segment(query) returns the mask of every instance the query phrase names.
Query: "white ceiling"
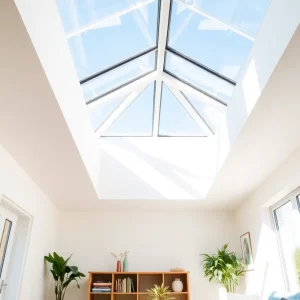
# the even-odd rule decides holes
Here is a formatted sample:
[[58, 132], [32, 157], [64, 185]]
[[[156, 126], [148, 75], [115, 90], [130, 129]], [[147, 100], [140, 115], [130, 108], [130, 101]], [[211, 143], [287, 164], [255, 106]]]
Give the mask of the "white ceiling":
[[[155, 141], [151, 144], [146, 140], [104, 140], [97, 144], [81, 94], [54, 1], [15, 0], [25, 23], [25, 27], [13, 2], [8, 0], [3, 0], [0, 5], [0, 33], [4, 47], [0, 48], [2, 71], [0, 75], [0, 121], [0, 142], [35, 181], [59, 207], [65, 210], [88, 210], [97, 209], [126, 210], [143, 209], [192, 210], [205, 207], [232, 208], [237, 202], [254, 189], [299, 145], [300, 109], [299, 99], [300, 89], [298, 81], [300, 66], [297, 51], [300, 47], [300, 28], [295, 34], [288, 48], [284, 50], [300, 21], [296, 13], [300, 9], [298, 0], [292, 0], [288, 7], [279, 7], [283, 1], [272, 1], [274, 14], [269, 13], [258, 38], [240, 87], [241, 95], [237, 86], [236, 98], [228, 108], [228, 117], [224, 131], [204, 145], [201, 140], [193, 139]], [[254, 62], [259, 91], [255, 93], [255, 80], [251, 77]], [[265, 39], [265, 33], [269, 38], [269, 43], [258, 43]], [[217, 175], [216, 180], [206, 198], [207, 191]], [[270, 32], [276, 31], [275, 25], [279, 28], [276, 35], [270, 36]], [[278, 10], [282, 16], [278, 20]]]

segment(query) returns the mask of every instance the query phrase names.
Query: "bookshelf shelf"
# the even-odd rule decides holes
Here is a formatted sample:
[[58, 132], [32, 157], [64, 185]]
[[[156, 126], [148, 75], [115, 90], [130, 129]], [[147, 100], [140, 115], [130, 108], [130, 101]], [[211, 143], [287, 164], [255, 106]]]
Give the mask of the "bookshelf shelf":
[[105, 295], [109, 295], [112, 293], [108, 292], [89, 292], [90, 294], [94, 294], [98, 295], [100, 294], [103, 295], [101, 294]]
[[[159, 285], [163, 284], [171, 288], [173, 282], [175, 278], [180, 278], [183, 283], [183, 291], [178, 293], [179, 292], [170, 292], [170, 296], [174, 298], [174, 300], [190, 300], [189, 285], [189, 272], [101, 272], [97, 271], [95, 272], [89, 272], [89, 277], [88, 300], [147, 300], [149, 293], [145, 291], [155, 286], [153, 284]], [[129, 282], [133, 281], [131, 282], [131, 288], [134, 289], [134, 292], [116, 292], [116, 283], [118, 279], [122, 281], [122, 280], [130, 278]], [[111, 292], [92, 292], [93, 284], [97, 282], [111, 283]]]
[[126, 292], [127, 293], [123, 292], [125, 293], [121, 292], [113, 292], [113, 294], [120, 295], [135, 295], [138, 293], [134, 292], [130, 292], [132, 293]]

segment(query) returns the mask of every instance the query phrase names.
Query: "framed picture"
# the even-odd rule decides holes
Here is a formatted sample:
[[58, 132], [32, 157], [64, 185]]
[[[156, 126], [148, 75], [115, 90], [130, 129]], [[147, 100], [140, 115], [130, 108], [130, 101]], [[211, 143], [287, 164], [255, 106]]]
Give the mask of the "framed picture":
[[242, 252], [243, 258], [244, 263], [246, 267], [246, 270], [249, 271], [254, 269], [254, 263], [252, 251], [252, 247], [251, 243], [250, 232], [246, 232], [245, 234], [241, 235], [240, 239]]

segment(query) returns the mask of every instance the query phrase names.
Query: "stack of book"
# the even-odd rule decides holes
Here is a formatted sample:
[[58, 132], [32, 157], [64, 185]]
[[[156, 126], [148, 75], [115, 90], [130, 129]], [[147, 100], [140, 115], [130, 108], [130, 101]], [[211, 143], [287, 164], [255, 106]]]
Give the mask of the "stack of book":
[[106, 293], [110, 293], [111, 292], [111, 288], [112, 284], [111, 282], [106, 282], [98, 281], [93, 283], [92, 292]]
[[115, 292], [126, 293], [130, 293], [135, 292], [133, 279], [129, 278], [118, 279], [116, 280], [115, 285]]

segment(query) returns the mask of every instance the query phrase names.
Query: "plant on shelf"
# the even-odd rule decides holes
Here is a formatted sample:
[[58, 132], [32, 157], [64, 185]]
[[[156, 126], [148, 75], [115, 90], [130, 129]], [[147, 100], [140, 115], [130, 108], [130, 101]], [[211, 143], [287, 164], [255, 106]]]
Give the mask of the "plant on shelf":
[[149, 294], [148, 298], [150, 299], [148, 300], [170, 300], [175, 299], [174, 297], [170, 297], [169, 294], [172, 291], [170, 291], [168, 286], [164, 287], [163, 283], [162, 285], [154, 285], [154, 287], [146, 290]]
[[52, 263], [52, 267], [50, 270], [52, 274], [55, 281], [55, 290], [56, 300], [63, 300], [65, 296], [66, 291], [69, 285], [72, 281], [76, 281], [78, 289], [80, 287], [78, 283], [78, 279], [83, 279], [81, 278], [86, 276], [82, 273], [78, 271], [78, 267], [74, 266], [68, 266], [67, 264], [70, 259], [72, 255], [67, 259], [66, 260], [55, 252], [54, 252], [52, 256], [49, 252], [49, 255], [44, 257], [46, 261], [48, 261], [51, 265]]
[[217, 255], [200, 254], [204, 257], [202, 263], [205, 276], [211, 281], [214, 279], [224, 287], [228, 293], [234, 293], [238, 284], [238, 277], [243, 276], [245, 272], [245, 267], [243, 263], [237, 258], [236, 253], [228, 250], [228, 244], [226, 244], [220, 249], [218, 249]]

